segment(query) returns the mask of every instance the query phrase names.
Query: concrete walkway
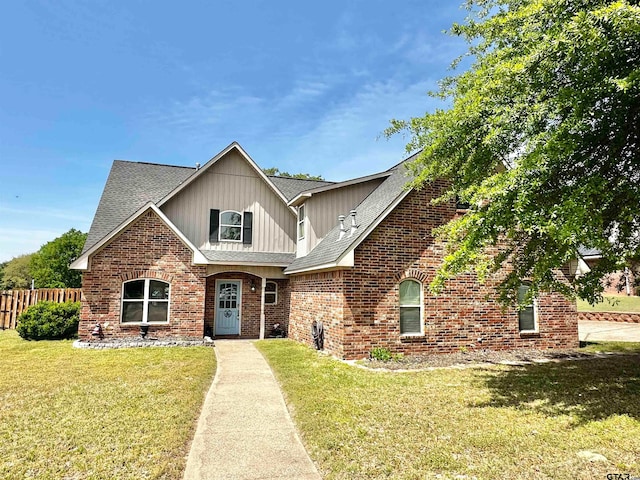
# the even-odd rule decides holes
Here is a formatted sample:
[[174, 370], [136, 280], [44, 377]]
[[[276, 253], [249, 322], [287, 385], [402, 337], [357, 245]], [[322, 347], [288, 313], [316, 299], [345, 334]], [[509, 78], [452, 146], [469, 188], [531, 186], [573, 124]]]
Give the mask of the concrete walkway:
[[296, 432], [277, 383], [267, 363], [251, 342], [243, 340], [216, 340], [217, 372], [206, 398], [189, 455], [184, 476], [185, 480], [207, 480], [282, 479], [321, 480], [320, 476], [305, 450]]
[[640, 323], [634, 323], [597, 321], [579, 321], [579, 339], [582, 341], [617, 341], [640, 342]]

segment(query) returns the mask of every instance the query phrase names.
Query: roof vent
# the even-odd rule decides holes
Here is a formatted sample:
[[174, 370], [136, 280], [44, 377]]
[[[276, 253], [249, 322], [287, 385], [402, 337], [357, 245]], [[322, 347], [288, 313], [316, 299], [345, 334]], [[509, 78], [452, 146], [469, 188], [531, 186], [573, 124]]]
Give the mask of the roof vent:
[[344, 215], [340, 215], [338, 216], [339, 226], [340, 224], [339, 240], [343, 238], [347, 231], [344, 224], [345, 217]]
[[195, 165], [196, 171], [199, 170], [201, 166], [200, 163], [196, 163]]
[[356, 220], [356, 210], [351, 210], [350, 212], [351, 222], [351, 226], [349, 236], [351, 236], [354, 234], [358, 227]]

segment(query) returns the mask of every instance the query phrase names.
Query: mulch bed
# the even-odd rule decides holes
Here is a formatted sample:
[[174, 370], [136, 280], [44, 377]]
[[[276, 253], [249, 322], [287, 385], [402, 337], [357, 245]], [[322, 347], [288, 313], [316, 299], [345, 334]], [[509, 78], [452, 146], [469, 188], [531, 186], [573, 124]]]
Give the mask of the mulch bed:
[[513, 351], [496, 351], [484, 350], [417, 356], [405, 356], [385, 362], [373, 359], [357, 362], [361, 366], [373, 369], [400, 370], [414, 370], [434, 368], [457, 367], [466, 367], [484, 364], [502, 364], [521, 365], [554, 361], [560, 361], [573, 360], [597, 357], [599, 354], [581, 352], [574, 349], [552, 350], [527, 350]]

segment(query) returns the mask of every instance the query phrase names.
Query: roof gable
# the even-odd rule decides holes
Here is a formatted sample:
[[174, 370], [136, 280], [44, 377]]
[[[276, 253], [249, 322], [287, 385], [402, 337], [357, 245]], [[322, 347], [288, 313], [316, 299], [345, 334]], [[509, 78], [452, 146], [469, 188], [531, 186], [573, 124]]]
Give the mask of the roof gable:
[[195, 172], [195, 168], [116, 160], [113, 163], [89, 231], [83, 252], [88, 250], [117, 227], [131, 215], [149, 202], [156, 203], [188, 178]]
[[[410, 179], [408, 171], [405, 167], [406, 163], [412, 161], [415, 155], [387, 171], [391, 173], [377, 188], [358, 205], [355, 209], [358, 228], [353, 234], [347, 233], [340, 236], [340, 227], [337, 221], [334, 227], [313, 250], [303, 257], [297, 258], [284, 272], [289, 274], [340, 266], [347, 266], [344, 261], [352, 261], [355, 248], [363, 242], [368, 236], [409, 193], [412, 189], [407, 186]], [[348, 218], [345, 226], [349, 229]]]
[[160, 219], [193, 253], [193, 263], [198, 264], [208, 264], [207, 259], [196, 246], [191, 243], [154, 203], [148, 202], [122, 222], [108, 234], [82, 253], [78, 259], [71, 263], [70, 268], [80, 270], [87, 270], [89, 267], [89, 260], [92, 255], [109, 243], [144, 214], [150, 210], [154, 212]]
[[[236, 151], [239, 155], [262, 180], [266, 183], [285, 205], [289, 203], [284, 195], [275, 185], [267, 175], [266, 175], [237, 142], [233, 142], [219, 153], [212, 158], [185, 181], [178, 185], [157, 203], [159, 207], [166, 203], [190, 185], [204, 174], [208, 170], [231, 152]], [[291, 212], [295, 213], [291, 207]]]

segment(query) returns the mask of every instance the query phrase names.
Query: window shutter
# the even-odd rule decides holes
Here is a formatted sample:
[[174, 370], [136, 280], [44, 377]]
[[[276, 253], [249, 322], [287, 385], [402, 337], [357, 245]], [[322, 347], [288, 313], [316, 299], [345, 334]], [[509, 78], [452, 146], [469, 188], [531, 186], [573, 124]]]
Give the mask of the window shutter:
[[252, 219], [253, 215], [252, 212], [244, 212], [243, 225], [243, 244], [248, 244], [248, 245], [252, 244]]
[[220, 214], [219, 216], [220, 211], [217, 209], [210, 209], [210, 222], [209, 237], [209, 241], [211, 244], [218, 243], [219, 239], [219, 220]]

